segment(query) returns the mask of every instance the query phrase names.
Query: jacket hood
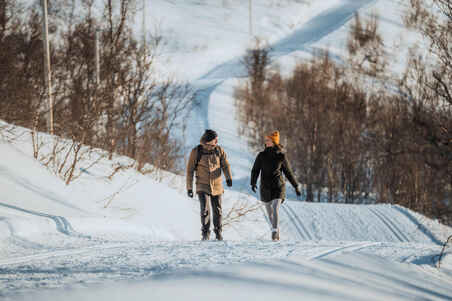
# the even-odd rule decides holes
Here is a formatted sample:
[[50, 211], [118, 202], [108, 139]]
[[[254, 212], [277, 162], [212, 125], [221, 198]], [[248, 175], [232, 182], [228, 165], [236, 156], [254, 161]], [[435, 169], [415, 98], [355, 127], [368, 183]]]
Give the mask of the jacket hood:
[[282, 145], [281, 144], [277, 144], [279, 145], [275, 145], [270, 147], [265, 147], [264, 151], [273, 151], [277, 153], [283, 153], [283, 149], [284, 150]]

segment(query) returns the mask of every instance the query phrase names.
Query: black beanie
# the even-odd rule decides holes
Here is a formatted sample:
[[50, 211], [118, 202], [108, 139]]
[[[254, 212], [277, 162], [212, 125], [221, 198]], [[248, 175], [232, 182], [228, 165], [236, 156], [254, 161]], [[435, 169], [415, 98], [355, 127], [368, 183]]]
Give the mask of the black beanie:
[[202, 143], [206, 143], [211, 141], [218, 137], [217, 133], [213, 130], [209, 129], [207, 129], [203, 135], [201, 139], [201, 141]]

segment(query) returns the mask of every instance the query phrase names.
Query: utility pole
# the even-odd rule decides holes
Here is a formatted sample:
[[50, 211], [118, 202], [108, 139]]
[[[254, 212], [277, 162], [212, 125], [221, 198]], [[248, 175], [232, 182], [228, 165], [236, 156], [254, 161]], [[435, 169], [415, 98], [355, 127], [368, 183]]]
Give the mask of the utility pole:
[[99, 85], [100, 81], [100, 54], [99, 35], [99, 31], [98, 26], [96, 21], [94, 21], [95, 37], [95, 59], [96, 77], [96, 85]]
[[48, 35], [48, 17], [47, 0], [41, 0], [42, 7], [43, 13], [43, 37], [44, 59], [45, 80], [48, 100], [49, 110], [48, 129], [51, 135], [55, 134], [54, 133], [53, 106], [52, 90], [51, 77], [51, 70], [50, 53]]
[[143, 40], [143, 47], [146, 48], [146, 1], [148, 0], [143, 0], [143, 18], [142, 22]]
[[251, 38], [253, 35], [253, 30], [252, 13], [252, 0], [249, 0], [249, 33]]

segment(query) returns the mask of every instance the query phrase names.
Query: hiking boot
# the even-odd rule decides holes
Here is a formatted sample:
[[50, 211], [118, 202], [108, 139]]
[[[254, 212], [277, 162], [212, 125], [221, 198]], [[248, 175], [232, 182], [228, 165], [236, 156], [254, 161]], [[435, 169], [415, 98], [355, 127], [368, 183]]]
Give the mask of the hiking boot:
[[272, 231], [272, 240], [275, 241], [279, 241], [280, 237], [279, 234], [279, 230], [275, 230], [277, 231]]
[[202, 239], [203, 241], [210, 240], [210, 232], [203, 232], [202, 235]]
[[222, 232], [220, 231], [215, 231], [216, 237], [217, 240], [222, 241], [223, 239]]

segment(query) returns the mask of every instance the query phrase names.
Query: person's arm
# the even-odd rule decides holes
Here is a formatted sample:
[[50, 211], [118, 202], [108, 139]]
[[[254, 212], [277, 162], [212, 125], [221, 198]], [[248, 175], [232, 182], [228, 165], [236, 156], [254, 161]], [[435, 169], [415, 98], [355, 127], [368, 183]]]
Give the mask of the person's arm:
[[284, 156], [282, 167], [282, 169], [284, 174], [291, 184], [295, 189], [298, 193], [298, 183], [296, 180], [290, 165], [285, 155]]
[[195, 161], [197, 157], [197, 148], [194, 148], [191, 152], [187, 165], [186, 172], [186, 185], [187, 191], [193, 190], [193, 179], [194, 175]]
[[220, 160], [221, 160], [220, 164], [224, 175], [227, 181], [232, 181], [232, 177], [230, 165], [227, 159], [227, 156], [223, 149], [221, 147], [221, 153]]
[[251, 183], [250, 183], [252, 187], [255, 187], [257, 183], [257, 180], [261, 171], [261, 154], [258, 154], [253, 165], [251, 173]]

